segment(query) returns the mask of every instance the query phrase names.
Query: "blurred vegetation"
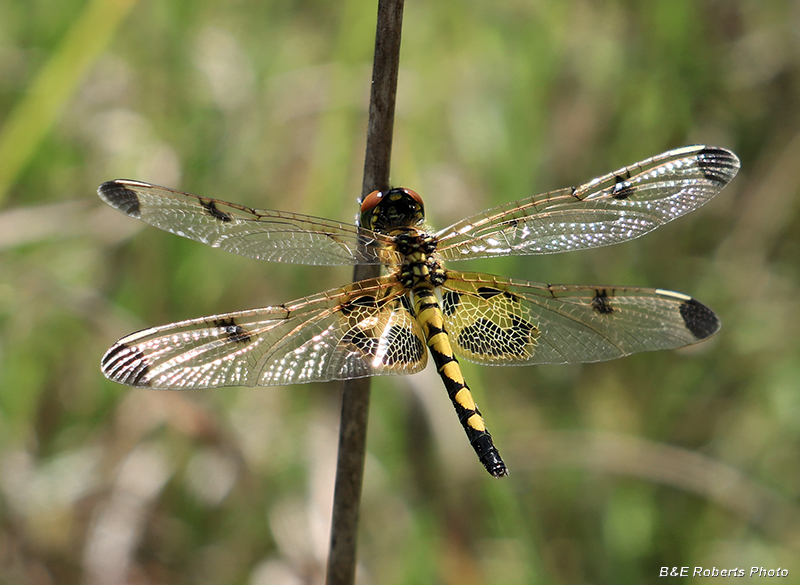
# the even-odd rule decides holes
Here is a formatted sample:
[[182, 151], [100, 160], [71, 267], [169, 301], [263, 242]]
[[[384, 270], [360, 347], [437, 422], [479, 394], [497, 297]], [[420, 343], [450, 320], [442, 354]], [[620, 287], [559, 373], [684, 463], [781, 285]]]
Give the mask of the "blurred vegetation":
[[[512, 476], [494, 482], [477, 463], [434, 372], [374, 380], [362, 523], [361, 584], [656, 584], [661, 567], [783, 568], [800, 575], [800, 285], [800, 5], [788, 1], [698, 0], [613, 1], [509, 0], [504, 2], [411, 2], [407, 3], [392, 177], [426, 196], [429, 219], [438, 228], [491, 205], [582, 181], [673, 147], [703, 142], [732, 148], [744, 165], [734, 183], [705, 208], [636, 242], [580, 253], [474, 263], [474, 269], [537, 281], [640, 285], [680, 290], [712, 306], [724, 320], [721, 334], [700, 346], [592, 365], [465, 369]], [[374, 2], [218, 1], [0, 0], [0, 310], [0, 584], [319, 584], [324, 573], [337, 427], [339, 384], [260, 389], [224, 389], [182, 394], [129, 389], [104, 380], [98, 360], [112, 341], [138, 328], [196, 316], [283, 302], [349, 281], [351, 270], [260, 264], [144, 227], [103, 205], [93, 193], [100, 182], [124, 176], [251, 205], [352, 220], [360, 187], [375, 11]]]

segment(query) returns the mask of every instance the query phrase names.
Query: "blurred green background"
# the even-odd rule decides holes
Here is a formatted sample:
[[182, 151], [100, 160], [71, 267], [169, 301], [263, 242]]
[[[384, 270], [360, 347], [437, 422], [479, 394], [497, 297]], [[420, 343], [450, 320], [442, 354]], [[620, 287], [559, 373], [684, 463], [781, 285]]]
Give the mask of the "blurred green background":
[[[429, 219], [437, 228], [492, 205], [577, 183], [673, 147], [704, 142], [736, 150], [744, 167], [732, 185], [703, 209], [638, 241], [582, 253], [476, 262], [467, 268], [537, 281], [652, 286], [690, 293], [719, 312], [724, 329], [710, 341], [686, 350], [639, 355], [603, 364], [517, 368], [463, 367], [512, 476], [496, 482], [477, 463], [432, 368], [416, 376], [375, 379], [360, 538], [360, 584], [661, 584], [660, 567], [785, 568], [800, 583], [800, 211], [800, 3], [729, 0], [409, 2], [406, 7], [392, 180], [426, 196]], [[340, 397], [340, 384], [173, 393], [131, 389], [108, 382], [99, 373], [99, 359], [112, 342], [135, 329], [192, 317], [287, 301], [350, 281], [351, 269], [260, 264], [149, 228], [101, 204], [95, 186], [112, 178], [134, 178], [254, 206], [353, 220], [360, 188], [376, 5], [361, 1], [0, 0], [0, 584], [214, 584], [289, 585], [321, 582], [325, 565]]]

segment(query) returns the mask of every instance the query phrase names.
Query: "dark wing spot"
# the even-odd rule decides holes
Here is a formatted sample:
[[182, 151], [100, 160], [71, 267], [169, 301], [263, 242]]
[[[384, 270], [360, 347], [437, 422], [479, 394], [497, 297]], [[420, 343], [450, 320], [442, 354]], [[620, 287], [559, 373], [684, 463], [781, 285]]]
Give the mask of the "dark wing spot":
[[376, 353], [378, 344], [378, 339], [373, 336], [369, 336], [363, 331], [357, 328], [353, 328], [342, 337], [342, 342], [346, 344], [351, 344], [365, 354], [374, 357]]
[[459, 304], [460, 304], [461, 296], [459, 293], [452, 291], [446, 291], [443, 296], [442, 309], [445, 316], [452, 316], [455, 312]]
[[208, 199], [198, 198], [199, 202], [206, 210], [210, 215], [216, 219], [225, 222], [229, 222], [233, 220], [231, 214], [220, 211], [216, 206], [216, 202], [212, 199]]
[[390, 327], [387, 335], [388, 349], [384, 358], [385, 365], [392, 365], [399, 363], [413, 364], [418, 362], [423, 356], [426, 349], [422, 340], [409, 329], [404, 327], [394, 325]]
[[341, 310], [345, 315], [349, 315], [355, 311], [364, 308], [373, 309], [377, 309], [376, 297], [372, 295], [364, 295], [342, 305]]
[[496, 356], [513, 355], [520, 356], [525, 355], [525, 347], [533, 343], [538, 334], [538, 329], [529, 322], [514, 315], [511, 328], [502, 328], [488, 319], [481, 318], [470, 325], [462, 329], [458, 336], [457, 341], [464, 349], [474, 354]]
[[687, 328], [699, 340], [705, 339], [718, 331], [721, 325], [719, 320], [713, 311], [704, 305], [693, 299], [689, 299], [680, 305], [680, 314]]
[[214, 325], [224, 329], [228, 337], [228, 340], [234, 343], [245, 343], [249, 342], [251, 338], [251, 334], [247, 332], [244, 328], [237, 324], [233, 318], [223, 319], [215, 321]]
[[101, 361], [101, 369], [105, 376], [116, 382], [137, 387], [148, 387], [149, 368], [145, 354], [135, 346], [130, 346], [126, 344], [115, 344], [103, 357]]
[[612, 197], [619, 200], [626, 200], [635, 193], [635, 189], [628, 179], [630, 177], [625, 177], [617, 176], [615, 185], [612, 189], [611, 194]]
[[731, 152], [725, 149], [709, 146], [700, 151], [697, 155], [697, 163], [706, 178], [712, 181], [726, 185], [731, 181], [738, 171], [740, 163], [737, 157]]
[[515, 315], [512, 315], [512, 326], [509, 330], [513, 332], [517, 335], [524, 335], [531, 343], [539, 336], [539, 329], [530, 322]]
[[490, 299], [495, 296], [503, 293], [503, 291], [496, 288], [490, 287], [479, 287], [477, 290], [478, 295], [484, 299]]
[[492, 287], [479, 287], [477, 290], [478, 295], [482, 298], [488, 300], [498, 295], [502, 294], [505, 298], [515, 302], [519, 302], [519, 298], [517, 295]]
[[141, 217], [139, 197], [136, 192], [127, 188], [122, 184], [116, 181], [108, 181], [98, 187], [98, 195], [107, 203], [113, 207], [126, 214], [137, 219]]
[[[425, 346], [421, 339], [407, 328], [395, 325], [390, 327], [386, 337], [387, 349], [381, 364], [389, 366], [397, 364], [413, 364], [422, 359], [425, 351]], [[376, 357], [380, 344], [379, 337], [371, 335], [361, 329], [355, 327], [342, 337], [342, 342], [353, 346], [372, 358]]]
[[611, 305], [605, 289], [601, 290], [597, 290], [594, 298], [591, 303], [592, 307], [597, 313], [605, 315], [613, 313], [615, 310]]

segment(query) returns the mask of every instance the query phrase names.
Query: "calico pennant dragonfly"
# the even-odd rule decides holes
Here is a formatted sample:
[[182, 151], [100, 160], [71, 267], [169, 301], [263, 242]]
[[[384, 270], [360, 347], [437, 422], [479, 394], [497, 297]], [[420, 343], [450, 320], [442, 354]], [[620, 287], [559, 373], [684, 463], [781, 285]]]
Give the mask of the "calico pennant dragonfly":
[[398, 188], [370, 193], [361, 204], [360, 227], [300, 214], [256, 209], [131, 180], [108, 181], [97, 189], [101, 198], [114, 208], [160, 229], [244, 256], [264, 260], [315, 265], [380, 264], [384, 274], [279, 305], [198, 318], [146, 329], [122, 338], [102, 357], [102, 371], [109, 379], [131, 386], [179, 390], [228, 386], [269, 386], [417, 372], [425, 368], [429, 351], [471, 443], [488, 472], [497, 478], [508, 473], [460, 370], [457, 357], [489, 366], [592, 362], [612, 359], [643, 351], [677, 348], [704, 340], [719, 330], [719, 319], [710, 309], [687, 295], [666, 290], [611, 286], [551, 285], [446, 269], [444, 261], [513, 255], [556, 253], [604, 246], [636, 238], [705, 204], [733, 179], [741, 164], [729, 150], [711, 146], [691, 146], [672, 150], [577, 186], [527, 198], [478, 213], [436, 233], [425, 226], [423, 200], [413, 190]]

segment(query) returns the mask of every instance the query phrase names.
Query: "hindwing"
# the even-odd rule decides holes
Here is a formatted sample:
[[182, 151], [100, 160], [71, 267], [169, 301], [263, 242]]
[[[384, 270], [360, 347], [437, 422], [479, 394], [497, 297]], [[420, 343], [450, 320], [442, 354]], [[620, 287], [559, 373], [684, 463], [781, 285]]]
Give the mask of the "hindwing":
[[102, 371], [111, 380], [135, 386], [168, 389], [189, 389], [225, 386], [265, 386], [347, 379], [376, 375], [412, 373], [423, 369], [427, 362], [427, 348], [419, 325], [409, 311], [405, 288], [389, 276], [363, 281], [280, 305], [189, 320], [144, 330], [124, 337], [111, 347], [102, 360]]
[[456, 355], [473, 362], [490, 365], [522, 365], [605, 361], [637, 352], [676, 348], [695, 343], [710, 336], [719, 329], [719, 321], [713, 311], [686, 295], [665, 290], [625, 287], [538, 284], [482, 274], [447, 271], [446, 283], [441, 287], [442, 313]]

